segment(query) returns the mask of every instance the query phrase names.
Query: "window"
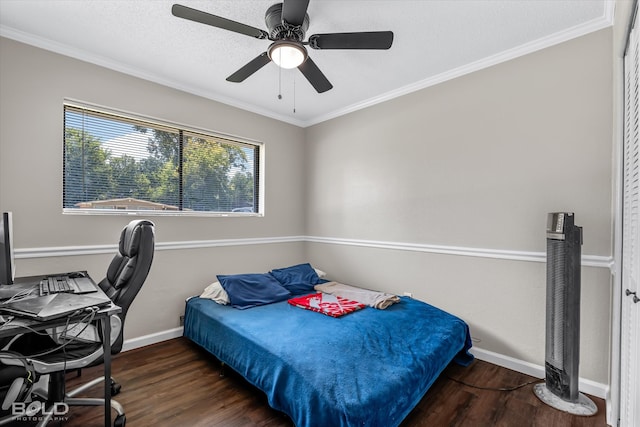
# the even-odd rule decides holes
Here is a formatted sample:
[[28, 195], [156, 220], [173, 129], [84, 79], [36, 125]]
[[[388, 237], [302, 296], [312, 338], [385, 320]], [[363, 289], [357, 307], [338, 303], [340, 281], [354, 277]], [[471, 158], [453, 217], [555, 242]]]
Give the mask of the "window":
[[239, 215], [257, 213], [259, 205], [259, 184], [260, 144], [173, 125], [65, 103], [64, 116], [63, 207], [65, 212], [92, 212], [109, 213], [127, 211], [153, 211], [177, 214], [230, 213]]

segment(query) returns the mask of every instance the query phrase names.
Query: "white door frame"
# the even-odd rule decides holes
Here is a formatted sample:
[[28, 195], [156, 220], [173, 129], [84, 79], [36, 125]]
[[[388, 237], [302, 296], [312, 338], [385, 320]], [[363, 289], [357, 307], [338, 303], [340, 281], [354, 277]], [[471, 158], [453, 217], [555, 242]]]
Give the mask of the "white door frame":
[[[638, 65], [640, 61], [640, 29], [637, 2], [631, 17], [636, 26], [631, 31], [624, 58], [624, 78], [623, 83], [624, 101], [622, 135], [622, 146], [618, 145], [616, 156], [619, 161], [618, 190], [616, 194], [616, 246], [614, 252], [615, 266], [613, 311], [612, 322], [611, 382], [610, 410], [607, 415], [607, 422], [615, 427], [634, 427], [640, 424], [640, 328], [640, 302], [634, 297], [640, 297], [640, 191], [637, 183], [640, 164], [631, 165], [636, 171], [635, 176], [626, 172], [628, 158], [637, 158], [640, 148], [640, 135], [635, 125], [628, 126], [627, 119], [631, 116], [631, 122], [640, 123], [640, 100], [638, 96], [629, 98], [629, 93], [637, 93], [640, 76]], [[634, 87], [628, 91], [628, 84]]]

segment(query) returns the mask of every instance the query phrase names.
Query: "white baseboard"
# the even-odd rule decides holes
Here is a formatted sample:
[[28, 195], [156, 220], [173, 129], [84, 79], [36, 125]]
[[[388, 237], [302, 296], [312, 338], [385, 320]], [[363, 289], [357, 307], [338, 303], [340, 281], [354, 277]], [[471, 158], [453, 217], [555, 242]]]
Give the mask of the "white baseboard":
[[143, 336], [125, 340], [123, 344], [122, 352], [127, 351], [157, 343], [179, 337], [183, 335], [183, 327], [178, 327], [172, 329], [158, 332]]
[[[543, 366], [538, 365], [486, 350], [477, 347], [473, 347], [470, 351], [474, 356], [481, 360], [500, 366], [535, 377], [543, 379], [545, 376], [545, 370]], [[579, 378], [579, 391], [599, 398], [606, 399], [609, 387], [606, 385], [591, 380]]]

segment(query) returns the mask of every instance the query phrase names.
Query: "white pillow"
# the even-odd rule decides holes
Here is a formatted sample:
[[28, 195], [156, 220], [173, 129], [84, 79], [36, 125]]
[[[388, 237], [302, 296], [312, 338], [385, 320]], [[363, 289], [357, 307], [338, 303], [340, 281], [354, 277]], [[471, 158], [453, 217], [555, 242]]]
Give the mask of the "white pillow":
[[319, 278], [324, 278], [327, 274], [327, 273], [323, 271], [316, 268], [314, 268], [315, 271]]
[[226, 305], [230, 303], [229, 297], [227, 293], [224, 289], [219, 282], [215, 282], [205, 288], [203, 292], [200, 296], [200, 298], [207, 298], [212, 300], [219, 304]]

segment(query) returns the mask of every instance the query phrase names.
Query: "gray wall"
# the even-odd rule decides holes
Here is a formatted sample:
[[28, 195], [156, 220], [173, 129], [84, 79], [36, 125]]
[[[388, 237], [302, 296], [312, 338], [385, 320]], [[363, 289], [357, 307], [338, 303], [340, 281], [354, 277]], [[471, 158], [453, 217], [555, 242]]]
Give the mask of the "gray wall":
[[[15, 246], [19, 256], [26, 250], [30, 257], [17, 259], [17, 271], [20, 276], [86, 268], [95, 279], [102, 279], [112, 254], [61, 256], [65, 247], [82, 253], [104, 245], [116, 245], [121, 228], [132, 218], [125, 216], [87, 216], [62, 214], [62, 168], [63, 98], [69, 98], [200, 128], [265, 142], [266, 217], [258, 218], [206, 218], [150, 217], [156, 224], [156, 238], [160, 248], [176, 243], [210, 241], [221, 239], [250, 239], [302, 235], [304, 222], [303, 142], [303, 129], [83, 62], [0, 37], [0, 211], [13, 211]], [[178, 315], [184, 310], [184, 297], [199, 293], [221, 273], [261, 272], [304, 260], [302, 242], [263, 244], [235, 247], [207, 247], [177, 250], [158, 250], [149, 279], [131, 308], [126, 327], [126, 339], [178, 327]], [[45, 257], [33, 258], [33, 249], [44, 252]]]
[[[129, 217], [62, 215], [61, 195], [62, 125], [62, 99], [69, 98], [262, 141], [266, 144], [266, 216], [262, 218], [200, 218], [154, 217], [160, 247], [147, 284], [131, 309], [127, 324], [127, 339], [175, 328], [185, 297], [199, 292], [220, 273], [261, 271], [308, 260], [338, 281], [400, 293], [407, 292], [467, 319], [480, 348], [542, 365], [544, 360], [544, 312], [545, 290], [544, 230], [547, 211], [572, 210], [585, 230], [583, 253], [597, 261], [583, 268], [581, 377], [607, 384], [610, 313], [610, 271], [604, 266], [612, 253], [612, 111], [611, 30], [605, 30], [308, 128], [303, 129], [3, 38], [0, 42], [0, 211], [14, 211], [16, 246], [23, 253], [36, 253], [42, 247], [45, 257], [17, 259], [20, 275], [87, 268], [94, 277], [102, 277], [110, 254], [83, 254], [83, 250], [112, 244]], [[217, 239], [248, 239], [308, 235], [312, 240], [224, 247], [206, 244]], [[192, 249], [170, 249], [173, 243], [196, 242]], [[61, 248], [76, 248], [81, 255], [64, 257]], [[533, 253], [533, 262], [512, 259]]]
[[[309, 259], [340, 281], [398, 293], [407, 292], [457, 314], [469, 322], [477, 347], [543, 366], [544, 362], [545, 266], [544, 262], [546, 213], [556, 211], [573, 211], [584, 230], [583, 254], [600, 261], [583, 268], [581, 376], [606, 384], [608, 372], [611, 280], [607, 264], [612, 255], [612, 31], [607, 29], [308, 128], [306, 136], [308, 148], [307, 235], [328, 239], [308, 245]], [[520, 261], [512, 259], [534, 252], [537, 261]]]

